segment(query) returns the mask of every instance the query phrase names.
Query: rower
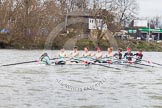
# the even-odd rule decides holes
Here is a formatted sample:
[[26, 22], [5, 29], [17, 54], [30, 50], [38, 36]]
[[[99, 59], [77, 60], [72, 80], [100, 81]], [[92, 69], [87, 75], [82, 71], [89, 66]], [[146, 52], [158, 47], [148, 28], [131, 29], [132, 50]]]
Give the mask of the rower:
[[124, 55], [124, 59], [125, 57], [128, 63], [132, 63], [133, 52], [132, 54], [131, 51], [131, 47], [130, 49], [128, 46], [127, 51]]
[[46, 63], [46, 65], [50, 65], [51, 64], [50, 59], [47, 53], [45, 53], [41, 55], [40, 60], [42, 62]]
[[101, 48], [99, 47], [97, 47], [97, 51], [94, 55], [95, 57], [95, 61], [94, 62], [102, 63], [101, 62], [102, 55]]
[[73, 58], [75, 58], [79, 57], [78, 47], [76, 45], [73, 49], [73, 52], [71, 53]]
[[107, 58], [107, 63], [112, 64], [113, 59], [113, 55], [112, 50], [113, 52], [113, 47], [109, 47], [107, 50], [107, 53], [105, 58]]
[[61, 48], [60, 52], [58, 56], [59, 60], [54, 63], [56, 64], [60, 65], [58, 64], [62, 65], [66, 63], [65, 60], [64, 60], [67, 55], [66, 54], [64, 48]]
[[86, 46], [84, 49], [84, 53], [82, 54], [82, 58], [84, 58], [84, 62], [87, 64], [91, 63], [90, 62], [91, 53], [90, 53], [88, 48]]
[[135, 57], [136, 55], [136, 59], [135, 63], [140, 63], [143, 57], [142, 51], [143, 50], [139, 49], [138, 53], [134, 54]]
[[113, 63], [121, 63], [122, 57], [122, 50], [123, 49], [119, 48], [117, 53], [116, 53], [112, 56], [118, 60]]
[[72, 58], [71, 62], [79, 63], [79, 56], [78, 47], [76, 46], [74, 46], [73, 51], [71, 54]]
[[88, 48], [86, 46], [84, 49], [84, 54], [83, 52], [82, 57], [87, 58], [91, 56], [91, 53], [90, 53]]
[[121, 60], [122, 58], [122, 52], [121, 54], [122, 50], [123, 49], [119, 48], [117, 54], [116, 52], [113, 56], [118, 59]]

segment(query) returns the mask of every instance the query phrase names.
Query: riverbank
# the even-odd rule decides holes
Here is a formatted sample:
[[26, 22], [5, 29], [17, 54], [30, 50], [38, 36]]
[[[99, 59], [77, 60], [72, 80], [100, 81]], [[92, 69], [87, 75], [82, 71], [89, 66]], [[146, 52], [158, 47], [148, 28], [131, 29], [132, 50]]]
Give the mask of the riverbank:
[[[0, 48], [3, 49], [20, 49], [24, 50], [33, 49], [44, 49], [45, 47], [46, 37], [32, 37], [34, 38], [28, 37], [19, 37], [15, 38], [9, 37], [1, 37], [0, 40]], [[116, 47], [117, 48], [127, 49], [125, 48], [130, 47], [133, 49], [131, 50], [137, 51], [138, 49], [142, 49], [144, 51], [152, 51], [161, 52], [162, 50], [162, 43], [153, 42], [149, 42], [137, 40], [127, 40], [115, 39]], [[71, 37], [69, 37], [62, 35], [64, 36], [60, 36], [53, 41], [52, 47], [50, 47], [50, 49], [54, 49], [58, 50], [59, 49], [63, 46], [67, 46], [64, 44], [67, 42], [69, 42], [69, 44], [73, 43], [69, 41]], [[83, 49], [86, 46], [90, 48], [90, 50], [95, 50], [95, 49], [97, 45], [93, 44], [96, 43], [88, 39], [80, 39], [75, 42], [75, 45], [78, 46], [79, 50]], [[103, 50], [107, 50], [107, 46], [108, 47], [112, 46], [111, 42], [105, 40], [101, 40], [100, 45], [99, 45], [102, 49]]]
[[120, 41], [122, 40], [117, 40], [118, 42], [118, 46], [120, 46], [122, 48], [126, 48], [128, 46], [132, 48], [132, 50], [137, 51], [139, 49], [143, 49], [141, 50], [146, 51], [153, 52], [151, 51], [161, 52], [162, 50], [162, 43], [153, 42], [152, 40], [152, 42], [148, 42], [139, 40], [128, 40]]
[[[132, 50], [137, 51], [140, 49], [143, 49], [141, 50], [151, 52], [153, 51], [158, 52], [162, 52], [162, 43], [153, 42], [149, 42], [138, 40], [123, 40], [117, 39], [115, 40], [116, 44], [115, 47], [118, 48], [127, 49], [125, 48], [130, 47]], [[89, 45], [85, 44], [87, 45], [84, 44], [89, 42], [86, 42], [89, 40], [83, 40], [78, 43], [79, 48], [84, 48], [82, 47], [88, 45], [87, 46], [91, 45], [90, 46], [90, 48], [94, 48], [94, 47], [91, 41], [89, 41], [90, 44]], [[111, 46], [110, 42], [108, 41], [102, 41], [100, 46], [103, 50], [107, 50], [107, 48]], [[115, 50], [117, 50], [116, 48]]]

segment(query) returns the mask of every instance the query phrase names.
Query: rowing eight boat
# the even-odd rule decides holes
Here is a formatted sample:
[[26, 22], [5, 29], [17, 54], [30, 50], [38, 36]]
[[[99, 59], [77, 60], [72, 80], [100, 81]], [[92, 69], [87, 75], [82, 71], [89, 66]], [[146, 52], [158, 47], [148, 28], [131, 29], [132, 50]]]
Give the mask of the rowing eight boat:
[[100, 69], [104, 67], [105, 68], [119, 70], [125, 70], [130, 69], [132, 70], [133, 68], [138, 69], [146, 69], [146, 67], [148, 67], [152, 68], [153, 66], [145, 64], [137, 64], [121, 63], [116, 63], [112, 64], [106, 63], [90, 63], [88, 64], [83, 62], [77, 63], [72, 62], [68, 61], [64, 64], [57, 64], [53, 63], [50, 65], [46, 65], [46, 64], [42, 62], [38, 62], [32, 63], [27, 65], [27, 64], [20, 65], [16, 65], [13, 67], [24, 68], [38, 67], [51, 66], [49, 67], [54, 66], [55, 68], [55, 66], [59, 67], [63, 68], [61, 67], [70, 68], [75, 68], [75, 67], [79, 68], [80, 66], [85, 67], [95, 68]]

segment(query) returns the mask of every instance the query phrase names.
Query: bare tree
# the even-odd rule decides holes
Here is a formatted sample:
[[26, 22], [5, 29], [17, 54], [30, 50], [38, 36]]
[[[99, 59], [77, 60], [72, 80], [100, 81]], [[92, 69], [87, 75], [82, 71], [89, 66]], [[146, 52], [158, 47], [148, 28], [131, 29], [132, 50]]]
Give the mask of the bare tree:
[[[118, 8], [114, 7], [113, 3], [114, 5], [114, 1], [112, 0], [103, 0], [101, 1], [97, 0], [93, 0], [92, 5], [91, 3], [89, 7], [91, 8], [91, 14], [96, 21], [95, 20], [97, 27], [96, 29], [97, 33], [97, 40], [96, 40], [98, 45], [102, 44], [101, 43], [101, 41], [106, 35], [107, 37], [105, 38], [109, 39], [112, 35], [110, 36], [111, 33], [105, 34], [108, 32], [106, 31], [105, 31], [103, 27], [104, 27], [105, 23], [107, 26], [107, 28], [109, 32], [114, 32], [119, 30], [120, 29], [120, 25], [116, 20], [115, 11], [116, 13], [117, 9]], [[101, 19], [102, 22], [100, 24], [102, 25], [98, 25], [97, 20], [97, 19]]]
[[69, 12], [72, 12], [78, 10], [84, 12], [82, 11], [88, 10], [95, 20], [96, 19], [102, 19], [101, 28], [100, 30], [97, 26], [98, 35], [97, 33], [97, 38], [98, 42], [102, 39], [104, 35], [103, 28], [102, 28], [104, 24], [108, 24], [108, 29], [114, 32], [120, 29], [120, 24], [130, 20], [131, 18], [135, 16], [137, 7], [135, 0], [4, 0], [0, 0], [0, 14], [1, 12], [0, 21], [0, 27], [2, 28], [6, 28], [10, 29], [11, 33], [10, 40], [9, 38], [10, 43], [13, 41], [18, 41], [19, 39], [26, 40], [22, 38], [32, 39], [31, 40], [36, 37], [40, 37], [42, 30], [43, 29], [47, 29], [45, 30], [51, 31], [53, 27], [57, 25], [61, 22], [65, 20], [65, 19], [68, 15]]
[[156, 16], [152, 18], [150, 23], [151, 23], [152, 26], [153, 24], [154, 28], [160, 28], [161, 21], [161, 17], [160, 16]]
[[28, 38], [32, 42], [33, 39], [40, 36], [41, 29], [43, 28], [49, 31], [62, 20], [63, 20], [63, 16], [64, 17], [61, 10], [56, 1], [57, 0], [50, 1], [52, 0], [4, 0], [0, 6], [0, 14], [1, 12], [0, 21], [1, 19], [0, 26], [2, 28], [6, 28], [10, 29], [10, 36], [8, 42], [9, 43], [13, 43], [11, 42], [16, 41], [22, 40], [23, 41], [19, 41], [23, 43], [24, 38]]
[[138, 8], [137, 1], [135, 0], [113, 0], [114, 7], [118, 10], [114, 13], [117, 13], [115, 14], [117, 17], [117, 19], [123, 26], [127, 26], [125, 25], [132, 20], [132, 19], [136, 17]]

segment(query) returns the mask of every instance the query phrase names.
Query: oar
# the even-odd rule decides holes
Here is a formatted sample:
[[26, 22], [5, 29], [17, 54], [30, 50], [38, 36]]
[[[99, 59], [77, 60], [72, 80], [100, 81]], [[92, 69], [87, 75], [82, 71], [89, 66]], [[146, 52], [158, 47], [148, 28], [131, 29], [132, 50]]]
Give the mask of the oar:
[[[62, 58], [53, 58], [49, 60], [61, 59]], [[68, 57], [61, 57], [64, 58], [70, 58]]]
[[61, 59], [59, 58], [51, 58], [50, 60]]
[[[61, 59], [70, 58], [67, 60], [61, 61], [64, 62], [69, 61], [73, 58], [65, 57], [61, 57], [63, 58], [53, 58], [49, 60]], [[55, 64], [60, 65], [66, 65], [64, 64], [57, 64], [57, 62], [55, 61], [50, 63], [54, 64], [55, 62]], [[59, 62], [59, 61], [58, 60], [58, 62]]]
[[[143, 65], [143, 66], [151, 66], [151, 67], [155, 67], [150, 65], [142, 64], [141, 63], [138, 63], [134, 61], [134, 62], [132, 62], [132, 64], [139, 64], [139, 65]], [[131, 58], [133, 58], [133, 59], [138, 59], [133, 56], [130, 56]], [[133, 66], [133, 67], [136, 67], [136, 68], [141, 68], [141, 69], [144, 69], [145, 68], [137, 67], [137, 66]], [[141, 61], [143, 61], [141, 60]], [[126, 62], [128, 62], [126, 61]], [[124, 60], [123, 61], [124, 61]], [[130, 63], [131, 64], [131, 63]], [[132, 67], [132, 66], [131, 67]]]
[[135, 63], [133, 62], [129, 62], [123, 59], [120, 60], [126, 63], [130, 63], [128, 64], [121, 64], [120, 62], [120, 65], [124, 65], [130, 67], [142, 69], [144, 69], [144, 68], [136, 66], [131, 66], [131, 64]]
[[100, 66], [110, 68], [118, 70], [122, 70], [119, 68], [117, 68], [105, 65], [101, 64], [99, 64], [91, 63], [91, 64]]
[[[141, 67], [128, 65], [131, 64], [131, 63], [128, 62], [122, 59], [120, 60], [128, 63], [130, 63], [128, 64], [123, 64], [119, 63], [119, 65], [123, 65], [135, 68], [144, 69]], [[112, 64], [116, 62], [117, 61], [113, 62], [112, 63]], [[94, 60], [96, 59], [91, 58]], [[103, 57], [106, 58], [107, 58], [107, 57]], [[98, 64], [101, 65], [103, 64]], [[105, 66], [107, 65], [102, 65]], [[108, 67], [110, 67], [109, 65]], [[118, 67], [117, 69], [119, 69]], [[108, 57], [108, 58], [109, 58], [110, 57]], [[133, 62], [132, 61], [132, 63], [133, 63]], [[114, 68], [114, 67], [113, 66], [113, 68]]]
[[[147, 62], [149, 65], [150, 63], [155, 64], [161, 66], [162, 66], [162, 64], [161, 64], [154, 62], [148, 61], [150, 60], [145, 60], [141, 59], [141, 61]], [[132, 57], [135, 59], [138, 59], [134, 57]]]
[[128, 64], [119, 64], [122, 65], [135, 68], [144, 69], [144, 68], [136, 66], [132, 66]]
[[[1, 65], [2, 66], [11, 66], [15, 65], [26, 64], [30, 63], [39, 62], [39, 60], [35, 60], [31, 61], [21, 62], [9, 64]], [[51, 60], [60, 59], [58, 58], [51, 58], [53, 59], [49, 59]]]
[[[129, 64], [132, 64], [127, 61], [124, 60], [124, 59], [120, 59], [120, 61], [123, 61], [127, 63], [129, 63], [129, 64], [121, 64], [120, 62], [119, 65], [125, 65], [125, 66], [133, 67], [134, 68], [144, 69], [142, 67], [138, 67], [138, 66], [131, 66], [131, 65], [129, 65]], [[110, 57], [104, 57], [104, 58], [110, 58]], [[113, 63], [117, 62], [116, 60], [115, 62], [112, 62], [112, 65]], [[117, 60], [119, 60], [118, 58]], [[93, 59], [93, 58], [92, 59]], [[102, 58], [103, 59], [103, 58]], [[133, 62], [132, 63], [133, 63]]]
[[[147, 64], [141, 64], [142, 63], [132, 62], [132, 64], [138, 64], [143, 66], [156, 67], [151, 65], [147, 65]], [[140, 68], [141, 69], [144, 69], [140, 67], [137, 67], [137, 66], [130, 66], [130, 65], [126, 65], [130, 67]], [[129, 63], [129, 62], [126, 61], [123, 59], [120, 60]], [[131, 58], [138, 59], [133, 57]], [[121, 64], [121, 65], [124, 65], [124, 64]], [[131, 64], [131, 63], [130, 63]]]
[[133, 64], [137, 64], [150, 67], [155, 67], [155, 66], [144, 64], [139, 63], [135, 63]]
[[[100, 66], [110, 68], [118, 70], [122, 70], [119, 68], [117, 68], [105, 65], [101, 64], [96, 64], [92, 62], [88, 62], [88, 64], [91, 64]], [[90, 59], [96, 60], [98, 59], [91, 58]], [[79, 59], [77, 60], [85, 62], [84, 60], [79, 60]]]
[[33, 60], [35, 61], [31, 61], [23, 62], [15, 63], [3, 65], [0, 66], [10, 66], [15, 65], [24, 64], [36, 62], [39, 62], [39, 60]]
[[141, 60], [144, 61], [150, 64], [150, 63], [155, 64], [161, 66], [162, 66], [162, 64], [156, 63], [157, 62], [153, 62], [146, 60]]

